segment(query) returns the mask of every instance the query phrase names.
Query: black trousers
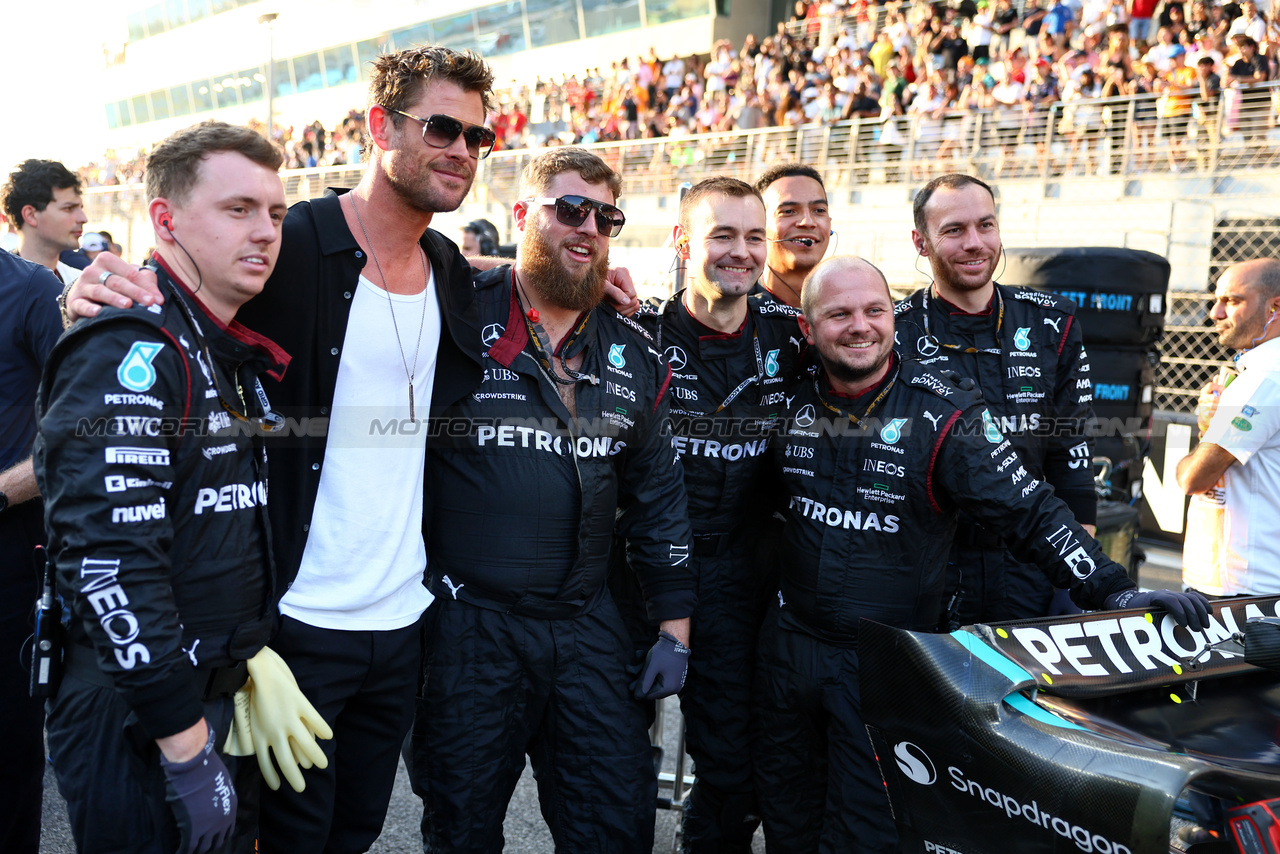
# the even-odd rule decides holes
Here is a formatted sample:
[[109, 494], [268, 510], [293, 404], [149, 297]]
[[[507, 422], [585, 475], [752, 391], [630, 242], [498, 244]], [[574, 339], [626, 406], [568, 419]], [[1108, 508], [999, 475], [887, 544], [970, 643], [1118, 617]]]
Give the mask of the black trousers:
[[[50, 751], [60, 792], [66, 800], [72, 833], [80, 854], [171, 854], [179, 847], [179, 830], [168, 805], [159, 748], [114, 689], [95, 685], [68, 674], [63, 680], [56, 697], [50, 701], [47, 730]], [[204, 703], [205, 721], [215, 730], [219, 747], [224, 743], [232, 715], [232, 700], [228, 695]], [[240, 791], [247, 775], [258, 774], [255, 758], [221, 756]], [[252, 851], [252, 828], [237, 828], [237, 833], [216, 854]]]
[[44, 701], [29, 697], [31, 638], [34, 631], [34, 606], [40, 590], [40, 581], [32, 565], [33, 547], [44, 542], [42, 503], [39, 499], [12, 507], [0, 514], [0, 731], [5, 737], [4, 761], [0, 763], [0, 850], [9, 854], [37, 854], [39, 847], [44, 765]]
[[316, 628], [285, 616], [280, 632], [270, 645], [287, 662], [303, 693], [334, 730], [334, 739], [318, 741], [328, 759], [328, 769], [304, 769], [305, 791], [297, 794], [285, 781], [278, 792], [262, 786], [259, 825], [260, 851], [306, 854], [353, 854], [366, 851], [381, 833], [397, 770], [401, 746], [410, 729], [421, 662], [421, 623], [390, 631], [347, 631]]
[[778, 607], [771, 608], [761, 633], [756, 679], [756, 703], [753, 719], [754, 762], [767, 846], [770, 854], [849, 854], [898, 852], [897, 834], [882, 780], [861, 715], [858, 658], [856, 650], [825, 643], [805, 633], [778, 626]]
[[528, 754], [534, 768], [542, 814], [554, 838], [556, 851], [565, 854], [648, 854], [653, 846], [657, 788], [643, 709], [632, 697], [626, 664], [631, 646], [611, 597], [606, 596], [586, 614], [567, 619], [544, 619], [507, 614], [440, 597], [429, 611], [423, 693], [414, 725], [412, 783], [424, 802], [423, 833], [425, 851], [485, 854], [503, 850], [503, 818]]
[[947, 568], [944, 605], [954, 591], [959, 590], [961, 597], [956, 619], [957, 625], [966, 625], [1043, 617], [1048, 615], [1054, 592], [1051, 582], [1037, 567], [1019, 562], [1000, 546], [991, 547], [964, 541], [964, 531], [957, 531], [958, 541], [953, 544]]
[[682, 845], [688, 854], [726, 854], [751, 851], [751, 839], [759, 822], [751, 760], [750, 715], [758, 629], [764, 612], [764, 581], [754, 537], [741, 536], [723, 555], [693, 557], [698, 586], [698, 606], [692, 620], [692, 648], [686, 684], [679, 697], [685, 722], [687, 751], [693, 760], [696, 779], [682, 813]]

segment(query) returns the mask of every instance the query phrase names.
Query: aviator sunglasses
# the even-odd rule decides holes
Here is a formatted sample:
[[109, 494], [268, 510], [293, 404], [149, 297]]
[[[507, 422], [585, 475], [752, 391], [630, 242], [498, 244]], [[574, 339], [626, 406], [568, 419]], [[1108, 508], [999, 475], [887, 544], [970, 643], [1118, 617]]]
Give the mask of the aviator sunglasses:
[[612, 238], [618, 236], [625, 223], [625, 217], [622, 211], [616, 206], [575, 195], [567, 195], [556, 198], [544, 197], [523, 200], [524, 204], [555, 205], [557, 219], [561, 224], [572, 227], [577, 227], [583, 224], [591, 210], [595, 209], [595, 219], [598, 232]]
[[478, 159], [483, 159], [490, 154], [496, 141], [496, 134], [489, 128], [479, 125], [466, 124], [456, 118], [443, 114], [434, 114], [425, 118], [413, 115], [400, 110], [383, 107], [389, 111], [422, 123], [424, 141], [433, 148], [445, 148], [452, 144], [460, 134], [464, 136], [465, 144], [470, 155]]

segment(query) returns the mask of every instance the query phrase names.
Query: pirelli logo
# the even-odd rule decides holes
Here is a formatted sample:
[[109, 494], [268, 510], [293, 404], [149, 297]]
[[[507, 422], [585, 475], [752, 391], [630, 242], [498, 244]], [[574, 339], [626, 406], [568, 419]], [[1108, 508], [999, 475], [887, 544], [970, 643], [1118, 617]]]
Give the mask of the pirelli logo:
[[168, 449], [161, 448], [129, 447], [107, 447], [104, 454], [106, 464], [113, 464], [150, 465], [167, 466], [171, 463]]

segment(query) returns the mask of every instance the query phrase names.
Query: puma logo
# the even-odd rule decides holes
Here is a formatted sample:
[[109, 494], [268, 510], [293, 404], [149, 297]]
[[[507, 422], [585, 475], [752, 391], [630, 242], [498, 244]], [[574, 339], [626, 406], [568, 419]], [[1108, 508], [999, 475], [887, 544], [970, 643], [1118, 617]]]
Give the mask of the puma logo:
[[793, 336], [788, 336], [790, 341], [794, 346], [798, 353], [801, 349], [803, 344], [803, 339], [798, 339]]
[[458, 591], [462, 589], [465, 585], [465, 583], [454, 585], [448, 575], [444, 575], [441, 579], [449, 588], [454, 600], [456, 601], [458, 597]]
[[933, 425], [935, 431], [938, 429], [939, 425], [938, 423], [942, 415], [934, 416], [930, 411], [925, 411], [924, 415]]
[[1054, 328], [1055, 332], [1060, 332], [1059, 324], [1061, 319], [1042, 318], [1045, 325], [1049, 325]]
[[190, 649], [183, 648], [183, 651], [187, 654], [194, 668], [199, 666], [195, 652], [201, 640], [197, 638]]
[[785, 601], [781, 590], [777, 590], [777, 596], [780, 608], [785, 607]]

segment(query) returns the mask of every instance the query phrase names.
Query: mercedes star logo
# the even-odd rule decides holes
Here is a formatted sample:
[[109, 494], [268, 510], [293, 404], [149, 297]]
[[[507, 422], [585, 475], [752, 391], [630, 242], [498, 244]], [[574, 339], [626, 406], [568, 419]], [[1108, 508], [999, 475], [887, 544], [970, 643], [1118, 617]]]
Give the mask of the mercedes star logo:
[[673, 371], [680, 371], [684, 369], [687, 363], [687, 357], [685, 351], [681, 348], [677, 346], [672, 346], [665, 349], [664, 354], [670, 366]]
[[814, 424], [816, 420], [816, 412], [815, 407], [811, 404], [807, 404], [800, 409], [796, 416], [795, 421], [797, 427], [806, 428]]
[[483, 344], [487, 347], [491, 346], [502, 337], [505, 331], [505, 327], [497, 323], [488, 324], [483, 330], [482, 335]]

